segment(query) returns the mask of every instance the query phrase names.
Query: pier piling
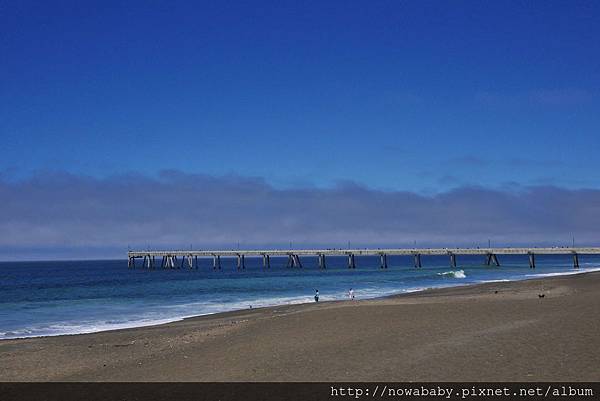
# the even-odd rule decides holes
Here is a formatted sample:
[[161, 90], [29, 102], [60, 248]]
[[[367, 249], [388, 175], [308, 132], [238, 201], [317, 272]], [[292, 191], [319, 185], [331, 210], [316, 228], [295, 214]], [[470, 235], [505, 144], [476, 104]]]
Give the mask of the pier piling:
[[494, 264], [498, 267], [500, 266], [500, 264], [496, 254], [492, 254], [492, 260]]
[[245, 255], [243, 254], [237, 254], [237, 268], [238, 270], [242, 269], [245, 269]]
[[493, 263], [495, 266], [499, 267], [500, 265], [499, 261], [496, 254], [494, 253], [488, 253], [486, 256], [486, 265], [489, 266]]
[[456, 268], [457, 267], [456, 258], [456, 254], [452, 253], [449, 254], [450, 258], [450, 265], [452, 268]]
[[213, 270], [217, 270], [217, 269], [221, 270], [221, 266], [220, 255], [217, 255], [213, 254]]
[[387, 269], [388, 265], [387, 264], [387, 255], [384, 253], [383, 252], [380, 256], [380, 268], [383, 269]]
[[357, 268], [356, 267], [355, 262], [355, 258], [353, 253], [349, 253], [351, 254], [348, 254], [348, 268], [353, 269]]
[[535, 269], [535, 254], [531, 252], [528, 256], [529, 256], [529, 266], [531, 269]]
[[318, 256], [319, 268], [322, 269], [326, 269], [326, 265], [325, 254], [319, 254]]
[[414, 264], [415, 268], [420, 268], [422, 267], [421, 260], [421, 254], [417, 253], [415, 254], [414, 255]]
[[263, 268], [265, 268], [269, 269], [270, 267], [270, 255], [266, 254], [263, 254]]

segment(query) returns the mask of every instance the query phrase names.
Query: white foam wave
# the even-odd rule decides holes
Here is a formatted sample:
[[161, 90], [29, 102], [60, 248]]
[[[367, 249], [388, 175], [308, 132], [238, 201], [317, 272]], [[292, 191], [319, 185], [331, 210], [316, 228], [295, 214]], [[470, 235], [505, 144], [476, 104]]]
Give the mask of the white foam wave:
[[564, 272], [543, 273], [533, 274], [527, 274], [526, 277], [535, 278], [549, 277], [558, 276], [564, 276], [573, 275], [592, 272], [596, 271], [600, 271], [600, 267], [594, 267], [590, 268], [586, 268], [574, 269], [570, 271]]
[[[189, 318], [214, 314], [254, 308], [313, 303], [315, 299], [311, 296], [297, 296], [261, 298], [255, 298], [232, 302], [195, 302], [164, 306], [159, 309], [141, 316], [116, 320], [112, 319], [93, 321], [65, 322], [37, 325], [21, 329], [0, 331], [0, 339], [10, 339], [64, 335], [86, 334], [114, 330], [152, 326], [174, 322]], [[419, 291], [426, 288], [420, 288], [408, 289], [368, 287], [364, 288], [355, 288], [355, 299], [370, 299], [388, 296], [404, 292]], [[328, 294], [320, 294], [320, 301], [333, 301], [348, 300], [347, 291]]]
[[172, 318], [150, 319], [145, 319], [126, 321], [119, 323], [114, 323], [99, 321], [76, 324], [72, 323], [58, 323], [45, 326], [37, 326], [16, 330], [11, 330], [0, 332], [0, 339], [10, 339], [67, 335], [86, 334], [114, 330], [150, 326], [158, 325], [172, 322], [184, 319], [180, 317], [174, 317]]
[[466, 276], [464, 272], [464, 270], [459, 270], [455, 271], [449, 271], [441, 273], [437, 273], [438, 275], [446, 277], [457, 278], [461, 279], [466, 278]]

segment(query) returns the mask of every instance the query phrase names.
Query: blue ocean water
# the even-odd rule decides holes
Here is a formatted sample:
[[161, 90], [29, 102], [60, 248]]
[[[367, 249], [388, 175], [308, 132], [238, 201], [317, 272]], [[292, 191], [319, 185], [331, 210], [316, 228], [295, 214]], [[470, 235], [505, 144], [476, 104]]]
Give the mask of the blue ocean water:
[[83, 333], [156, 324], [178, 320], [187, 317], [255, 307], [308, 302], [312, 302], [315, 289], [319, 290], [322, 301], [345, 299], [349, 289], [353, 288], [358, 299], [371, 298], [432, 288], [462, 285], [499, 280], [520, 280], [544, 276], [597, 270], [600, 266], [600, 256], [580, 256], [580, 270], [574, 270], [570, 256], [536, 256], [536, 270], [529, 270], [527, 256], [500, 256], [501, 267], [483, 265], [483, 256], [458, 256], [458, 268], [449, 268], [449, 257], [422, 256], [423, 269], [414, 269], [411, 257], [388, 256], [388, 270], [380, 270], [378, 258], [356, 256], [357, 269], [349, 270], [345, 257], [327, 257], [327, 270], [319, 270], [316, 257], [302, 257], [303, 269], [285, 268], [286, 258], [271, 257], [271, 269], [263, 269], [261, 258], [246, 258], [246, 270], [236, 270], [234, 259], [222, 259], [222, 270], [213, 271], [212, 260], [202, 260], [199, 269], [150, 270], [140, 269], [128, 269], [126, 260], [100, 261], [0, 262], [0, 339]]

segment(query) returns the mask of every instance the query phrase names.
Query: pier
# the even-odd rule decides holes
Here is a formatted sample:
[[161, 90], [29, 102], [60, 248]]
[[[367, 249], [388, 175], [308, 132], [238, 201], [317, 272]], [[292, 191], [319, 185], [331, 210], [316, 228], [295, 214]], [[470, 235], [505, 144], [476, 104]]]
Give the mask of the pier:
[[380, 269], [388, 269], [387, 257], [395, 255], [409, 256], [414, 258], [414, 268], [422, 268], [421, 256], [447, 256], [451, 267], [456, 267], [458, 257], [466, 255], [481, 255], [484, 265], [501, 267], [501, 255], [523, 255], [529, 263], [530, 269], [535, 269], [535, 255], [564, 255], [571, 256], [573, 261], [573, 268], [579, 268], [579, 256], [584, 255], [600, 255], [600, 247], [547, 247], [543, 248], [527, 247], [503, 247], [491, 248], [401, 248], [379, 249], [320, 249], [232, 250], [172, 250], [154, 251], [144, 250], [128, 252], [128, 268], [135, 268], [137, 259], [141, 261], [140, 266], [147, 269], [173, 269], [180, 268], [197, 269], [199, 265], [199, 259], [212, 259], [212, 266], [214, 270], [221, 270], [221, 258], [235, 258], [237, 270], [245, 270], [245, 258], [262, 258], [262, 264], [265, 269], [271, 268], [271, 257], [282, 257], [287, 258], [286, 268], [302, 268], [301, 258], [317, 258], [319, 269], [326, 269], [326, 258], [332, 256], [342, 256], [347, 258], [349, 269], [357, 269], [355, 256], [370, 256], [378, 259]]

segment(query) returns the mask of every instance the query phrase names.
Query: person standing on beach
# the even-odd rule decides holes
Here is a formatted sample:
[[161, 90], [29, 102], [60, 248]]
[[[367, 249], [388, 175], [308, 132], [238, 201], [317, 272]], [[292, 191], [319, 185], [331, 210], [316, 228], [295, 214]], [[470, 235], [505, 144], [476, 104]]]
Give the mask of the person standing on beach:
[[318, 289], [316, 289], [315, 296], [314, 295], [315, 302], [319, 302], [319, 293]]
[[353, 287], [352, 289], [351, 287], [348, 293], [349, 298], [352, 300], [356, 299], [355, 298]]

